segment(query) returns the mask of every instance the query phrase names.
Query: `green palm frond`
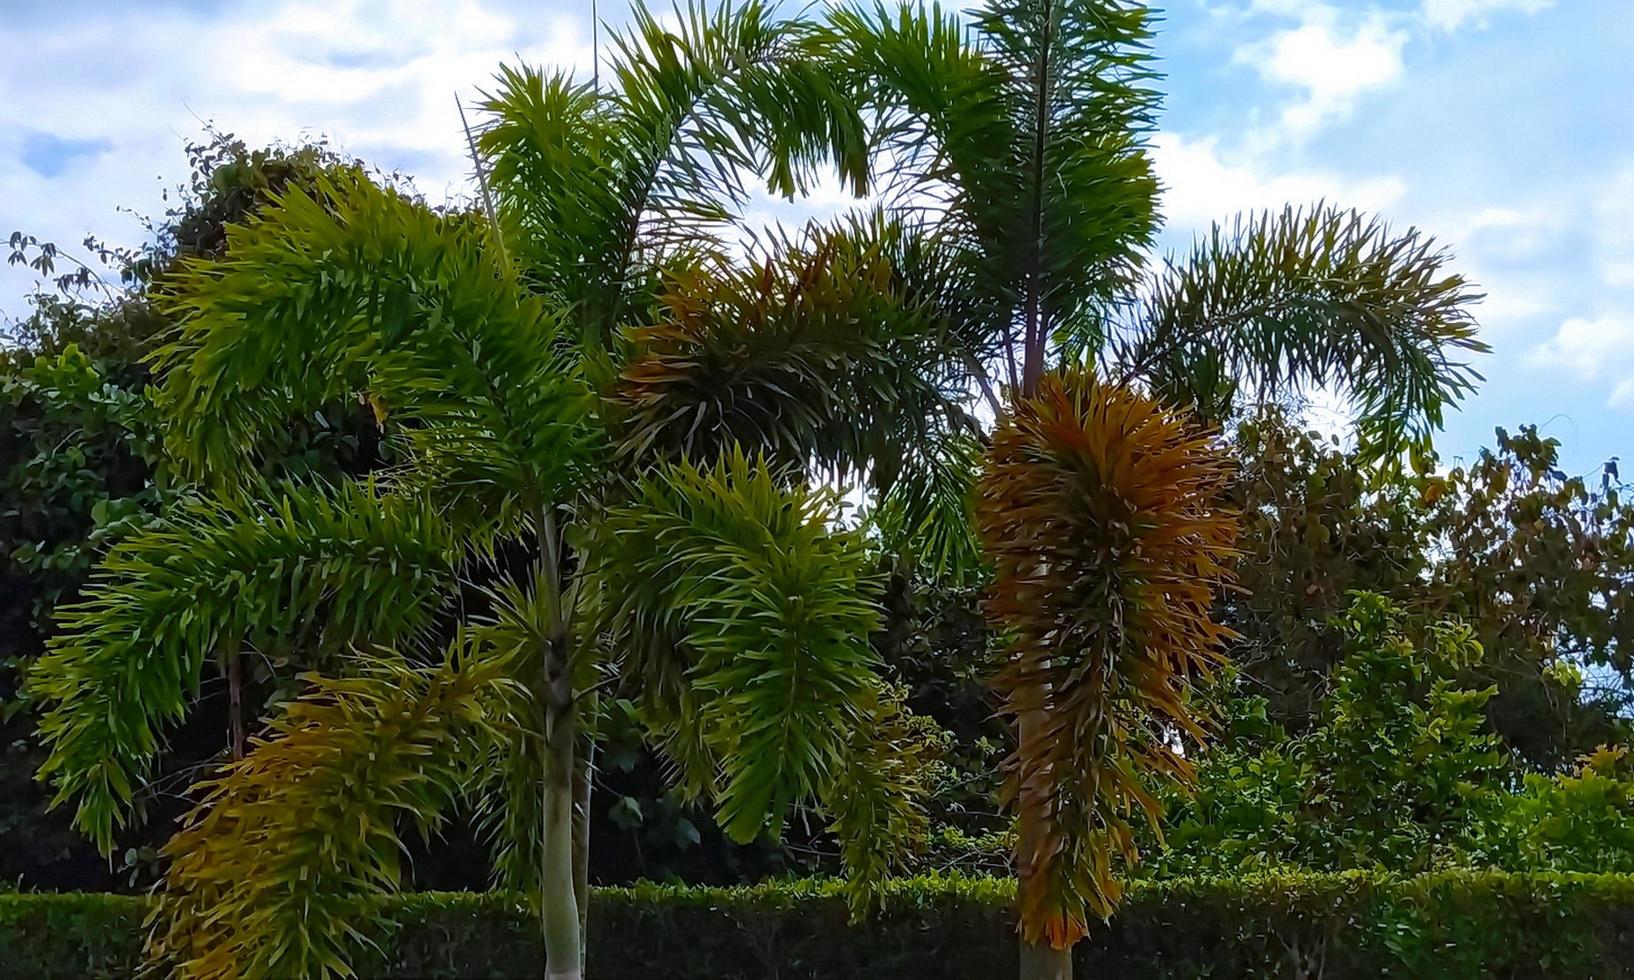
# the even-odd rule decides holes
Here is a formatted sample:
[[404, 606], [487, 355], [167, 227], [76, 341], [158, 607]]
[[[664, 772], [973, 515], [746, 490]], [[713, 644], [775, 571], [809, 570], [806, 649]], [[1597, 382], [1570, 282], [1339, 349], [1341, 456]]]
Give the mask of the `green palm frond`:
[[[713, 791], [722, 828], [740, 842], [780, 826], [791, 805], [818, 798], [849, 757], [849, 735], [867, 723], [876, 677], [868, 636], [878, 623], [871, 566], [861, 534], [833, 529], [838, 502], [832, 490], [791, 489], [765, 466], [735, 451], [707, 470], [683, 462], [642, 482], [631, 504], [611, 509], [597, 530], [598, 591], [607, 598], [603, 617], [613, 648], [627, 651], [628, 668], [646, 681], [648, 719], [694, 791]], [[641, 637], [663, 637], [660, 647]]]
[[1010, 159], [1020, 136], [1007, 98], [1005, 73], [970, 42], [967, 25], [938, 5], [882, 4], [845, 6], [832, 12], [822, 35], [833, 57], [851, 71], [869, 109], [876, 115], [871, 130], [877, 158], [893, 161], [881, 189], [894, 208], [922, 208], [932, 212], [943, 244], [965, 270], [961, 301], [970, 311], [969, 335], [978, 343], [995, 344], [1014, 305], [1014, 294], [1004, 282], [1007, 272], [1002, 255], [990, 251], [1012, 235], [1018, 203], [1014, 160]]
[[311, 691], [290, 704], [251, 753], [202, 786], [205, 800], [163, 850], [172, 863], [154, 917], [149, 954], [185, 978], [298, 977], [321, 978], [351, 976], [350, 957], [384, 925], [379, 899], [401, 886], [402, 835], [409, 826], [426, 838], [441, 826], [512, 725], [514, 704], [523, 696], [508, 680], [509, 665], [462, 638], [455, 641], [441, 667], [415, 670], [393, 659], [374, 660], [360, 675], [339, 681], [309, 676]]
[[1021, 121], [1012, 174], [1018, 181], [1021, 220], [1013, 258], [1025, 284], [1022, 304], [1037, 303], [1042, 338], [1130, 286], [1156, 230], [1157, 183], [1143, 142], [1155, 123], [1159, 95], [1150, 86], [1157, 76], [1151, 65], [1152, 13], [1146, 4], [1129, 0], [989, 0], [975, 15], [988, 53], [1007, 75], [1006, 102]]
[[51, 753], [40, 771], [56, 784], [56, 802], [77, 802], [76, 825], [108, 851], [161, 744], [163, 727], [180, 722], [197, 696], [204, 659], [226, 648], [287, 649], [303, 641], [317, 645], [305, 657], [360, 641], [395, 642], [420, 636], [449, 595], [462, 557], [481, 540], [468, 537], [422, 500], [384, 494], [371, 484], [331, 488], [294, 488], [257, 503], [198, 500], [115, 546], [98, 567], [82, 600], [59, 611], [61, 630], [28, 675], [30, 695], [44, 707], [39, 729]]
[[1414, 228], [1398, 234], [1377, 218], [1320, 204], [1240, 217], [1229, 227], [1216, 226], [1183, 263], [1169, 263], [1138, 311], [1128, 337], [1113, 353], [1125, 376], [1147, 378], [1165, 395], [1218, 420], [1228, 415], [1241, 381], [1271, 392], [1292, 385], [1332, 385], [1353, 400], [1363, 444], [1382, 454], [1398, 451], [1405, 440], [1426, 437], [1442, 423], [1444, 410], [1472, 391], [1479, 378], [1467, 359], [1488, 349], [1478, 338], [1469, 306], [1478, 298], [1463, 277], [1447, 271], [1448, 254]]
[[1044, 341], [1060, 328], [1091, 313], [1130, 284], [1155, 231], [1157, 185], [1144, 144], [1158, 100], [1149, 88], [1149, 13], [1144, 6], [1119, 0], [997, 0], [978, 10], [970, 26], [936, 5], [856, 6], [837, 11], [825, 36], [838, 58], [856, 72], [880, 123], [876, 138], [897, 168], [896, 200], [929, 208], [943, 236], [964, 249], [989, 344], [1002, 338], [1009, 350], [1025, 350], [1031, 371], [1039, 370]]
[[486, 225], [468, 215], [441, 215], [355, 174], [320, 180], [315, 197], [292, 188], [246, 225], [230, 227], [226, 258], [188, 263], [177, 281], [171, 310], [181, 318], [175, 339], [155, 357], [164, 378], [158, 403], [172, 425], [168, 444], [174, 455], [208, 477], [224, 481], [251, 470], [244, 464], [260, 438], [326, 402], [353, 396], [367, 401], [419, 464], [436, 470], [440, 482], [482, 487], [558, 501], [585, 477], [583, 469], [597, 444], [593, 399], [561, 339], [558, 318], [544, 299], [525, 295], [496, 257]]
[[663, 21], [638, 4], [628, 30], [613, 37], [612, 93], [603, 96], [564, 77], [507, 68], [484, 105], [489, 121], [480, 139], [509, 228], [519, 237], [525, 277], [574, 308], [603, 345], [609, 343], [628, 310], [641, 311], [661, 259], [722, 251], [721, 234], [746, 198], [745, 176], [760, 176], [776, 194], [794, 195], [831, 167], [859, 194], [865, 188], [865, 139], [861, 117], [839, 78], [812, 55], [804, 22], [776, 17], [768, 5], [753, 3], [682, 6]]
[[842, 861], [847, 873], [847, 894], [854, 916], [872, 908], [889, 876], [903, 867], [904, 857], [924, 840], [929, 822], [922, 803], [929, 794], [930, 770], [936, 751], [928, 729], [935, 725], [912, 715], [904, 703], [905, 691], [881, 685], [874, 693], [868, 724], [852, 732], [846, 765], [836, 772], [823, 792], [822, 802], [833, 818], [829, 828], [839, 841]]
[[866, 470], [893, 464], [920, 436], [953, 416], [965, 370], [937, 304], [903, 277], [903, 259], [915, 257], [909, 235], [877, 212], [829, 226], [813, 224], [793, 236], [773, 236], [758, 247], [747, 265], [722, 259], [669, 273], [657, 324], [633, 333], [634, 356], [622, 374], [618, 395], [625, 423], [622, 450], [630, 459], [713, 459], [736, 444], [790, 466]]
[[880, 493], [868, 515], [886, 554], [908, 558], [917, 572], [933, 580], [966, 585], [980, 576], [983, 561], [974, 514], [975, 488], [982, 471], [984, 446], [967, 431], [955, 430], [920, 443], [904, 460], [893, 482]]

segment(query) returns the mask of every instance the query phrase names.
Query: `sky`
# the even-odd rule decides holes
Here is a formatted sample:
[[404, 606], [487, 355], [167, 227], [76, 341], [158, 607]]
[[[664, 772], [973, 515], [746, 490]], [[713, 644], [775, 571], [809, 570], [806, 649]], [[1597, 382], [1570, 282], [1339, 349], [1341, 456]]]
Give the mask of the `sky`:
[[[1196, 234], [1242, 210], [1325, 201], [1379, 213], [1396, 227], [1417, 226], [1452, 250], [1453, 266], [1488, 294], [1476, 313], [1493, 352], [1476, 364], [1487, 380], [1436, 441], [1445, 459], [1467, 459], [1493, 440], [1494, 427], [1534, 423], [1561, 440], [1566, 471], [1593, 475], [1604, 460], [1634, 448], [1634, 0], [1171, 0], [1155, 45], [1168, 102], [1152, 147], [1164, 188], [1165, 250], [1184, 250]], [[338, 0], [303, 2], [0, 0], [0, 236], [15, 229], [74, 248], [89, 232], [118, 245], [142, 238], [139, 216], [162, 213], [165, 191], [186, 179], [185, 146], [210, 124], [256, 145], [318, 137], [385, 170], [402, 170], [433, 201], [472, 193], [454, 93], [472, 100], [501, 62], [527, 61], [587, 73], [593, 63], [590, 5], [560, 0]], [[14, 267], [0, 270], [0, 316], [24, 313], [32, 276]], [[614, 26], [626, 15], [622, 2], [607, 0], [599, 15]]]

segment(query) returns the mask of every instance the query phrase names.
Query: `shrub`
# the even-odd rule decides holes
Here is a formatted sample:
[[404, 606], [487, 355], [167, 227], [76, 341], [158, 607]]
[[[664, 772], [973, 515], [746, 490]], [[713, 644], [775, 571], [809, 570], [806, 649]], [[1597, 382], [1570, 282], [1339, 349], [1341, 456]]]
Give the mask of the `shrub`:
[[[1074, 952], [1083, 975], [1127, 978], [1278, 977], [1609, 978], [1634, 977], [1634, 877], [1623, 875], [1448, 873], [1404, 879], [1352, 871], [1344, 874], [1137, 883], [1116, 920], [1095, 930]], [[922, 978], [1008, 977], [1015, 975], [1011, 882], [1002, 878], [917, 878], [892, 884], [878, 918], [852, 926], [838, 885], [812, 880], [725, 889], [648, 885], [603, 890], [591, 907], [590, 974], [600, 980], [709, 977]], [[362, 975], [383, 978], [536, 978], [544, 961], [537, 930], [520, 899], [500, 893], [418, 893], [395, 900], [396, 929], [373, 962], [360, 964]], [[36, 978], [127, 977], [139, 967], [144, 899], [92, 894], [0, 894], [0, 976]]]

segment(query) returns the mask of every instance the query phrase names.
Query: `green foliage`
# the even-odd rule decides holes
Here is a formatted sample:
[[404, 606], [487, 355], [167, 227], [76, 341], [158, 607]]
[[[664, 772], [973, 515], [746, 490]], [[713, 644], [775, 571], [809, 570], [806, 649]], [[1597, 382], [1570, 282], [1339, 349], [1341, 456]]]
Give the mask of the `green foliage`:
[[792, 195], [807, 188], [826, 163], [835, 163], [847, 184], [860, 191], [865, 179], [864, 136], [857, 110], [808, 48], [805, 21], [778, 17], [770, 7], [752, 0], [744, 4], [684, 5], [665, 23], [637, 4], [628, 31], [614, 35], [611, 96], [564, 76], [525, 68], [502, 68], [496, 90], [483, 103], [489, 121], [479, 136], [508, 236], [528, 284], [573, 311], [585, 339], [602, 346], [649, 305], [653, 287], [676, 256], [723, 252], [725, 232], [745, 199], [744, 175], [762, 176], [776, 193]]
[[913, 573], [929, 581], [955, 586], [968, 585], [979, 581], [985, 569], [980, 547], [975, 535], [975, 491], [983, 463], [981, 441], [967, 432], [957, 431], [919, 442], [901, 462], [902, 471], [882, 493], [868, 517], [879, 536], [882, 551], [906, 561]]
[[1528, 772], [1521, 790], [1508, 797], [1496, 818], [1485, 828], [1476, 848], [1482, 863], [1509, 868], [1634, 872], [1634, 769], [1626, 746], [1602, 747], [1584, 758], [1578, 770], [1551, 776]]
[[1442, 863], [1444, 850], [1458, 845], [1472, 820], [1480, 816], [1480, 792], [1501, 777], [1496, 738], [1485, 732], [1481, 708], [1494, 692], [1461, 690], [1457, 674], [1478, 661], [1482, 653], [1469, 627], [1457, 623], [1429, 622], [1413, 632], [1381, 596], [1361, 595], [1341, 623], [1350, 651], [1336, 672], [1321, 722], [1308, 738], [1300, 753], [1312, 781], [1305, 815], [1326, 823], [1331, 865], [1308, 861], [1310, 867], [1380, 866], [1411, 871]]
[[451, 587], [462, 544], [436, 510], [420, 500], [384, 496], [378, 488], [360, 484], [331, 489], [292, 489], [263, 503], [193, 500], [111, 549], [98, 568], [86, 598], [59, 611], [60, 631], [30, 671], [30, 694], [43, 708], [39, 730], [52, 749], [41, 773], [54, 779], [59, 800], [77, 803], [76, 824], [107, 852], [159, 748], [164, 727], [179, 722], [198, 693], [201, 669], [209, 656], [245, 646], [297, 656], [309, 664], [323, 663], [318, 651], [344, 648], [349, 642], [410, 639], [427, 626]]
[[[1121, 915], [1075, 948], [1074, 957], [1084, 974], [1158, 980], [1311, 976], [1314, 970], [1337, 980], [1435, 976], [1450, 980], [1627, 978], [1634, 955], [1627, 926], [1634, 914], [1634, 880], [1627, 876], [1445, 874], [1406, 879], [1354, 873], [1187, 880], [1135, 885]], [[832, 884], [801, 881], [722, 890], [651, 885], [596, 891], [589, 935], [591, 968], [602, 977], [745, 978], [792, 974], [815, 978], [925, 977], [934, 980], [1016, 976], [1009, 881], [941, 876], [893, 882], [877, 918], [866, 927], [848, 926], [841, 890]], [[359, 975], [378, 978], [537, 977], [543, 956], [526, 902], [513, 894], [424, 894], [392, 898], [379, 911], [396, 924], [378, 952], [359, 964]], [[0, 970], [46, 980], [127, 977], [139, 966], [141, 899], [109, 895], [0, 895]]]
[[226, 258], [188, 263], [178, 277], [170, 308], [182, 321], [175, 338], [155, 358], [165, 373], [159, 396], [170, 450], [208, 480], [238, 479], [263, 442], [289, 420], [337, 398], [362, 397], [402, 440], [430, 481], [456, 491], [499, 493], [495, 514], [522, 497], [559, 503], [583, 482], [587, 458], [597, 447], [590, 394], [558, 340], [558, 316], [542, 299], [524, 295], [495, 254], [490, 231], [467, 215], [440, 215], [355, 173], [320, 179], [315, 196], [294, 189], [279, 197], [250, 224], [232, 226]]
[[[1243, 467], [1231, 495], [1245, 522], [1239, 576], [1245, 591], [1224, 602], [1220, 615], [1243, 636], [1231, 649], [1251, 694], [1267, 697], [1272, 718], [1297, 734], [1313, 724], [1333, 670], [1344, 655], [1344, 638], [1336, 625], [1357, 590], [1378, 593], [1417, 617], [1453, 616], [1470, 625], [1485, 654], [1468, 673], [1467, 687], [1497, 687], [1484, 712], [1507, 746], [1543, 768], [1562, 766], [1596, 745], [1627, 740], [1627, 638], [1634, 627], [1628, 584], [1634, 580], [1634, 513], [1609, 468], [1598, 489], [1558, 473], [1558, 444], [1528, 427], [1513, 435], [1499, 431], [1495, 449], [1483, 451], [1472, 464], [1437, 473], [1433, 457], [1419, 457], [1419, 473], [1377, 482], [1355, 453], [1301, 428], [1277, 409], [1244, 418], [1233, 434]], [[1598, 683], [1584, 686], [1582, 668], [1590, 668]]]
[[472, 785], [515, 720], [517, 695], [502, 657], [462, 638], [439, 669], [415, 670], [383, 657], [344, 681], [312, 677], [312, 689], [279, 716], [255, 751], [200, 786], [203, 801], [165, 848], [171, 863], [165, 891], [154, 911], [150, 958], [175, 967], [181, 976], [323, 977], [348, 975], [350, 954], [384, 924], [378, 898], [401, 883], [399, 822], [410, 823], [426, 838], [443, 825], [456, 800]]
[[1338, 388], [1353, 400], [1358, 436], [1368, 459], [1397, 457], [1408, 440], [1421, 448], [1441, 425], [1444, 409], [1473, 391], [1478, 378], [1466, 358], [1484, 352], [1469, 307], [1477, 297], [1461, 277], [1445, 272], [1448, 254], [1413, 228], [1398, 235], [1377, 218], [1320, 205], [1240, 218], [1228, 232], [1217, 225], [1184, 264], [1168, 264], [1146, 298], [1122, 359], [1135, 376], [1150, 377], [1167, 398], [1195, 407], [1206, 419], [1228, 418], [1242, 384], [1275, 391], [1285, 379]]
[[0, 493], [8, 503], [0, 520], [0, 547], [11, 544], [7, 558], [36, 582], [35, 614], [45, 611], [72, 592], [100, 552], [141, 524], [165, 496], [159, 486], [144, 479], [157, 458], [156, 420], [141, 393], [108, 380], [76, 342], [70, 342], [57, 354], [44, 353], [0, 375], [0, 405], [7, 407], [8, 431], [0, 436], [0, 459], [14, 461], [0, 477]]
[[1573, 774], [1517, 773], [1504, 757], [1482, 714], [1492, 689], [1472, 690], [1462, 685], [1479, 666], [1480, 651], [1469, 627], [1447, 621], [1414, 622], [1379, 596], [1363, 594], [1341, 622], [1348, 650], [1312, 729], [1291, 739], [1266, 715], [1264, 699], [1234, 697], [1228, 738], [1200, 759], [1196, 797], [1172, 805], [1165, 847], [1144, 872], [1156, 879], [1178, 874], [1239, 874], [1247, 870], [1292, 867], [1321, 870], [1377, 868], [1400, 873], [1459, 867], [1590, 872], [1626, 870], [1634, 859], [1634, 787], [1622, 748], [1601, 748]]
[[[867, 855], [867, 849], [892, 847], [919, 822], [916, 803], [899, 812], [888, 798], [912, 789], [918, 777], [911, 760], [912, 733], [892, 730], [901, 712], [879, 691], [875, 657], [865, 640], [878, 624], [871, 564], [860, 533], [831, 531], [839, 503], [832, 490], [786, 491], [764, 463], [751, 463], [740, 451], [707, 470], [683, 463], [642, 481], [629, 504], [614, 508], [594, 526], [595, 577], [591, 584], [606, 600], [603, 629], [614, 649], [627, 652], [630, 673], [644, 681], [644, 714], [692, 794], [715, 796], [722, 828], [739, 841], [780, 830], [793, 803], [810, 797], [830, 801], [849, 857], [862, 858], [868, 887], [876, 887], [893, 862], [887, 850]], [[883, 820], [863, 819], [858, 807], [872, 808]]]

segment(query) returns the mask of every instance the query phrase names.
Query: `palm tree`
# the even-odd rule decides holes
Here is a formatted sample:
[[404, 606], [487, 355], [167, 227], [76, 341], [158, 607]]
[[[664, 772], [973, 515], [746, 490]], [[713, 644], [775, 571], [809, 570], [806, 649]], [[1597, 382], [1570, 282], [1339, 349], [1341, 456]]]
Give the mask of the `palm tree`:
[[[553, 978], [582, 975], [590, 744], [602, 692], [631, 696], [691, 797], [712, 800], [724, 831], [739, 841], [777, 832], [795, 807], [815, 807], [835, 834], [861, 910], [924, 820], [917, 801], [922, 762], [900, 699], [877, 675], [867, 639], [878, 618], [871, 552], [862, 533], [838, 527], [839, 499], [823, 475], [878, 471], [928, 426], [961, 420], [945, 322], [900, 273], [914, 249], [878, 215], [734, 246], [746, 175], [793, 195], [830, 167], [861, 189], [866, 132], [840, 77], [816, 58], [810, 28], [751, 5], [682, 11], [671, 29], [641, 10], [616, 44], [612, 93], [522, 68], [502, 71], [478, 141], [493, 195], [488, 215], [436, 211], [347, 170], [279, 196], [252, 221], [230, 228], [225, 256], [186, 265], [172, 286], [175, 334], [155, 359], [168, 456], [201, 487], [190, 502], [111, 551], [30, 679], [51, 754], [43, 770], [105, 851], [135, 808], [158, 744], [196, 700], [204, 661], [246, 653], [294, 657], [310, 668], [302, 694], [281, 707], [249, 752], [197, 786], [200, 804], [165, 850], [171, 862], [149, 952], [189, 977], [341, 975], [400, 878], [401, 834], [436, 831], [461, 805], [475, 810], [492, 843], [500, 882], [535, 897]], [[260, 478], [258, 448], [292, 418], [343, 397], [370, 405], [397, 462], [367, 479], [337, 487]]]
[[988, 615], [1009, 651], [996, 683], [1020, 729], [1006, 792], [1021, 816], [1017, 860], [1023, 977], [1070, 976], [1070, 947], [1118, 902], [1117, 861], [1134, 859], [1127, 817], [1155, 811], [1145, 780], [1188, 776], [1177, 739], [1203, 732], [1186, 692], [1227, 638], [1207, 613], [1233, 526], [1214, 501], [1222, 466], [1198, 431], [1173, 413], [1224, 423], [1244, 398], [1324, 385], [1350, 397], [1361, 445], [1385, 462], [1424, 442], [1478, 379], [1466, 359], [1481, 350], [1468, 309], [1475, 296], [1431, 240], [1328, 205], [1239, 218], [1149, 274], [1144, 267], [1159, 226], [1159, 190], [1146, 143], [1159, 102], [1150, 59], [1152, 13], [1133, 0], [987, 0], [966, 20], [935, 5], [862, 3], [834, 11], [823, 34], [832, 59], [850, 71], [869, 118], [885, 202], [946, 286], [933, 294], [998, 425], [985, 455], [957, 430], [917, 446], [902, 478], [883, 490], [874, 512], [889, 543], [927, 557], [931, 574], [978, 575], [984, 559], [995, 577]]

